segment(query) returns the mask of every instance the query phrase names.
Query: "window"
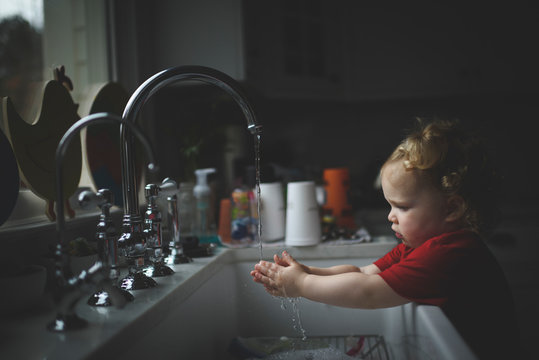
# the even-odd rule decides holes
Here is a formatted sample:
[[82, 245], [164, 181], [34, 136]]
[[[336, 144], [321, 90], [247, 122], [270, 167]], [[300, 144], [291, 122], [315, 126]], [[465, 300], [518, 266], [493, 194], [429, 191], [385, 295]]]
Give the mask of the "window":
[[[42, 99], [32, 99], [32, 89], [53, 78], [53, 69], [61, 64], [65, 66], [66, 74], [73, 82], [74, 88], [71, 94], [76, 103], [83, 104], [91, 93], [92, 85], [108, 82], [110, 73], [108, 55], [106, 0], [0, 0], [0, 96], [9, 96], [13, 101], [18, 113], [31, 124], [38, 114], [36, 108], [32, 105]], [[0, 229], [30, 223], [34, 223], [45, 220], [44, 210], [46, 202], [21, 185], [17, 203], [9, 219]], [[84, 138], [83, 136], [83, 169], [80, 186], [94, 187], [87, 171]], [[80, 106], [78, 113], [80, 117], [88, 115]], [[0, 127], [4, 130], [3, 121], [0, 121]]]
[[[30, 109], [32, 101], [30, 95], [32, 85], [43, 80], [43, 50], [42, 46], [43, 24], [43, 17], [42, 0], [7, 1], [2, 0], [0, 8], [0, 96], [10, 96], [17, 108], [21, 110], [21, 116], [27, 119], [31, 114], [27, 111], [23, 113], [24, 109]], [[4, 130], [2, 122], [0, 127]]]

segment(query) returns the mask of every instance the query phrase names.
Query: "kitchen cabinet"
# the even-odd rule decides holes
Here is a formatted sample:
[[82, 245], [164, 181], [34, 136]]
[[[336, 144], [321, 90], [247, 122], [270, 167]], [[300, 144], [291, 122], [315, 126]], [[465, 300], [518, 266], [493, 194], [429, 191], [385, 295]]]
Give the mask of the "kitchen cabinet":
[[350, 0], [342, 0], [342, 21], [344, 28], [346, 80], [344, 91], [348, 100], [427, 98], [531, 92], [537, 81], [537, 56], [530, 44], [535, 41], [532, 34], [537, 34], [537, 23], [531, 14], [537, 13], [530, 8], [516, 6], [509, 8], [501, 5], [447, 2], [442, 4], [427, 1], [411, 4], [407, 2], [393, 3], [389, 6], [373, 2], [358, 2], [354, 5]]
[[538, 73], [534, 65], [537, 59], [529, 45], [537, 26], [525, 8], [515, 8], [510, 11], [493, 5], [488, 7], [466, 4], [397, 3], [390, 5], [344, 0], [295, 0], [277, 1], [221, 0], [178, 1], [164, 0], [155, 3], [148, 14], [139, 14], [148, 24], [143, 33], [148, 42], [139, 49], [140, 57], [151, 63], [145, 74], [150, 75], [164, 68], [184, 64], [206, 65], [223, 71], [267, 97], [276, 98], [341, 100], [352, 101], [458, 96], [531, 90]]
[[339, 7], [328, 1], [296, 1], [256, 2], [248, 1], [244, 2], [244, 36], [246, 47], [246, 66], [247, 82], [269, 96], [275, 97], [339, 99], [342, 95], [345, 74], [343, 66], [343, 37]]
[[446, 3], [442, 5], [426, 1], [411, 4], [407, 2], [387, 4], [349, 0], [321, 1], [245, 1], [244, 26], [245, 33], [247, 80], [271, 96], [319, 98], [352, 102], [361, 101], [425, 98], [440, 98], [485, 95], [534, 93], [539, 74], [536, 64], [539, 59], [532, 46], [538, 25], [533, 16], [536, 12], [528, 5], [509, 9], [505, 6], [491, 4], [487, 7], [477, 4]]
[[145, 55], [151, 57], [154, 69], [153, 73], [169, 67], [181, 65], [199, 65], [211, 67], [221, 71], [238, 80], [245, 80], [244, 50], [242, 22], [242, 0], [162, 0], [152, 3], [149, 10], [143, 3], [139, 7], [150, 12], [146, 15], [151, 19], [140, 19], [141, 23], [145, 24], [148, 38], [145, 48], [149, 50]]
[[152, 58], [151, 70], [141, 72], [154, 73], [165, 68], [180, 65], [199, 65], [208, 66], [224, 72], [269, 97], [336, 97], [341, 95], [343, 73], [341, 63], [342, 43], [337, 8], [327, 1], [272, 1], [210, 0], [182, 1], [159, 1], [152, 5], [151, 19], [142, 19], [138, 22], [144, 26], [146, 41], [144, 55]]

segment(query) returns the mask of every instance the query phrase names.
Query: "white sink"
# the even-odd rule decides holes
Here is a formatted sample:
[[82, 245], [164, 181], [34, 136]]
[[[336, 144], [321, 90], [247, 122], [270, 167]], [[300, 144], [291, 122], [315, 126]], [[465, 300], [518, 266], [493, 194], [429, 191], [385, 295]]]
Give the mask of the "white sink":
[[[158, 286], [152, 289], [133, 291], [136, 300], [122, 309], [89, 307], [84, 297], [77, 307], [78, 314], [89, 321], [89, 326], [85, 329], [64, 334], [51, 333], [45, 330], [46, 323], [52, 319], [54, 313], [41, 314], [35, 318], [13, 319], [8, 325], [10, 332], [0, 350], [0, 358], [95, 359], [111, 358], [124, 359], [234, 359], [227, 351], [234, 338], [273, 337], [302, 337], [294, 327], [292, 307], [286, 300], [287, 310], [281, 309], [281, 300], [268, 295], [261, 286], [252, 281], [249, 272], [259, 259], [259, 249], [221, 249], [215, 257], [195, 259], [192, 264], [174, 265], [175, 275], [157, 279]], [[412, 304], [382, 310], [361, 310], [340, 308], [299, 299], [300, 318], [308, 340], [320, 336], [379, 335], [383, 336], [390, 359], [476, 359], [439, 308]], [[386, 252], [396, 243], [383, 242], [357, 245], [320, 246], [288, 249], [298, 260], [308, 264], [326, 266], [341, 263], [368, 264]], [[273, 253], [281, 253], [281, 248], [264, 248], [264, 257], [270, 259]]]
[[[181, 304], [172, 305], [167, 315], [151, 332], [147, 337], [125, 353], [126, 358], [149, 358], [156, 353], [152, 345], [168, 350], [171, 358], [194, 359], [230, 359], [227, 351], [232, 339], [239, 337], [301, 337], [301, 333], [293, 327], [295, 314], [289, 301], [284, 301], [286, 309], [281, 308], [282, 300], [268, 295], [261, 286], [253, 282], [249, 273], [257, 259], [233, 262], [224, 266]], [[300, 299], [298, 305], [300, 320], [308, 338], [313, 337], [345, 337], [351, 335], [383, 335], [390, 359], [476, 359], [439, 308], [412, 304], [387, 309], [371, 310], [345, 309]], [[376, 258], [359, 259], [305, 260], [306, 263], [318, 266], [328, 266], [340, 263], [354, 263], [360, 266], [373, 262]]]

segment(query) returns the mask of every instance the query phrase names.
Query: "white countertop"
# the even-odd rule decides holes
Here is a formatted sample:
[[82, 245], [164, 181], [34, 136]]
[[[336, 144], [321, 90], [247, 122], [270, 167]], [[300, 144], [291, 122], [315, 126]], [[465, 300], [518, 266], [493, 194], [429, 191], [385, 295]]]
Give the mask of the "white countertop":
[[[83, 296], [77, 306], [77, 314], [88, 321], [88, 326], [84, 329], [63, 333], [49, 332], [46, 327], [54, 318], [55, 311], [49, 308], [31, 313], [0, 317], [1, 322], [0, 333], [0, 359], [77, 359], [106, 358], [103, 356], [116, 353], [119, 347], [128, 346], [131, 341], [143, 341], [145, 332], [166, 317], [166, 309], [182, 302], [225, 265], [237, 262], [258, 262], [260, 255], [259, 247], [254, 248], [236, 249], [218, 248], [214, 256], [194, 259], [192, 263], [171, 266], [175, 272], [172, 276], [154, 278], [159, 283], [155, 288], [133, 291], [136, 300], [129, 303], [122, 309], [111, 307], [93, 307], [86, 304], [87, 296]], [[396, 241], [388, 237], [375, 238], [373, 242], [353, 245], [322, 245], [306, 247], [297, 247], [286, 249], [300, 261], [308, 263], [308, 259], [369, 258], [375, 258], [384, 254], [396, 245]], [[281, 253], [283, 247], [263, 246], [263, 258], [271, 259], [274, 253]]]

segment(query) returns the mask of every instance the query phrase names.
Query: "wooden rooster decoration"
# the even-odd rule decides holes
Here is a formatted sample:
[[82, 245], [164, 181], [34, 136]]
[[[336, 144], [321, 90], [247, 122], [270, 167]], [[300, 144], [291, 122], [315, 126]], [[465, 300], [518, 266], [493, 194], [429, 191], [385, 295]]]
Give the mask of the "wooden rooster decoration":
[[[44, 86], [41, 106], [35, 121], [29, 123], [20, 117], [9, 97], [3, 97], [3, 116], [7, 135], [12, 145], [19, 168], [20, 176], [25, 185], [40, 197], [46, 200], [47, 204], [46, 214], [51, 220], [55, 220], [54, 203], [56, 198], [55, 181], [55, 152], [60, 140], [69, 127], [79, 120], [77, 109], [78, 105], [73, 102], [70, 92], [73, 88], [71, 81], [65, 74], [65, 70], [63, 66], [54, 70], [55, 80], [47, 81]], [[71, 143], [64, 159], [64, 198], [68, 199], [75, 191], [79, 184], [82, 166], [81, 144], [80, 139], [74, 139]], [[70, 217], [74, 217], [74, 212], [66, 200], [66, 211]]]

